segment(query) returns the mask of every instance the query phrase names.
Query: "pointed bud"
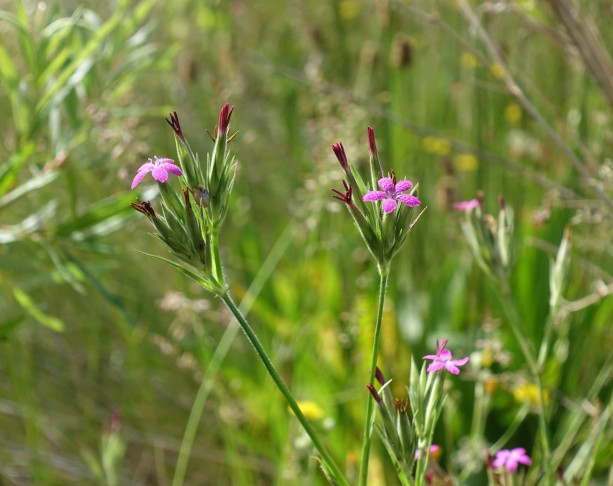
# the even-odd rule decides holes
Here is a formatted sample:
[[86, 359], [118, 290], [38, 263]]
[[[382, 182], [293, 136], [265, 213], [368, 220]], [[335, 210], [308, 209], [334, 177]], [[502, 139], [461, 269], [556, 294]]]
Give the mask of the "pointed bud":
[[378, 405], [381, 405], [382, 403], [382, 399], [381, 397], [374, 386], [372, 384], [368, 384], [367, 387], [369, 391]]
[[182, 131], [180, 124], [179, 118], [177, 113], [176, 111], [168, 115], [170, 117], [165, 119], [167, 122], [172, 128], [175, 134], [181, 141], [185, 142], [185, 138]]
[[343, 146], [340, 142], [332, 145], [331, 147], [337, 158], [341, 166], [345, 172], [349, 172], [349, 166], [346, 154]]
[[218, 136], [227, 136], [229, 127], [230, 119], [234, 109], [234, 106], [230, 106], [227, 102], [222, 108], [220, 112], [218, 124]]
[[377, 365], [375, 373], [375, 377], [377, 380], [381, 385], [385, 385], [386, 381], [384, 376], [382, 372], [378, 366]]
[[139, 203], [132, 203], [130, 204], [132, 208], [141, 213], [144, 214], [150, 218], [155, 218], [156, 214], [153, 208], [149, 202], [141, 202], [141, 201], [137, 199]]

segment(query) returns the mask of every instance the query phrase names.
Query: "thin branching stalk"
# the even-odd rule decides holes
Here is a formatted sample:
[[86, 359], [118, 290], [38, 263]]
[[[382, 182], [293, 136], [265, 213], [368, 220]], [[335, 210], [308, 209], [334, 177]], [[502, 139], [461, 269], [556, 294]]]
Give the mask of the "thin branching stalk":
[[[188, 463], [196, 433], [203, 413], [206, 402], [214, 384], [213, 378], [219, 370], [240, 328], [237, 321], [233, 321], [227, 328], [219, 342], [203, 376], [197, 393], [192, 406], [181, 444], [173, 478], [172, 486], [183, 486]], [[239, 306], [242, 313], [247, 313], [255, 301], [255, 297], [259, 295], [265, 283], [271, 276], [281, 257], [285, 253], [292, 236], [292, 226], [288, 225], [277, 241], [251, 284]]]
[[539, 427], [539, 434], [542, 450], [546, 484], [551, 485], [553, 482], [554, 473], [551, 467], [551, 450], [547, 420], [546, 415], [542, 378], [528, 341], [521, 328], [521, 319], [517, 306], [507, 282], [501, 281], [503, 287], [501, 291], [495, 284], [494, 286], [499, 292], [500, 297], [508, 317], [508, 322], [519, 346], [523, 356], [528, 366], [531, 377], [538, 389]]
[[[467, 0], [459, 0], [458, 4], [462, 12], [469, 22], [471, 26], [484, 44], [487, 51], [492, 60], [501, 68], [503, 74], [502, 80], [507, 90], [533, 119], [558, 150], [567, 158], [586, 181], [590, 181], [593, 177], [583, 161], [578, 158], [574, 152], [556, 131], [547, 121], [537, 108], [525, 94], [512, 75], [493, 40], [481, 23], [475, 12]], [[613, 209], [613, 201], [602, 188], [595, 184], [590, 184], [590, 189], [608, 206]]]
[[220, 297], [237, 320], [249, 341], [252, 345], [269, 374], [284, 397], [292, 411], [301, 424], [305, 431], [309, 436], [314, 446], [320, 454], [327, 471], [333, 477], [337, 484], [345, 486], [349, 486], [349, 484], [338, 466], [321, 441], [315, 429], [304, 415], [295, 399], [287, 387], [264, 349], [257, 336], [241, 312], [232, 299], [228, 292], [224, 292]]
[[[378, 356], [379, 352], [383, 310], [386, 291], [389, 277], [386, 269], [380, 269], [380, 281], [377, 314], [374, 333], [369, 382], [370, 386], [374, 384]], [[361, 457], [361, 461], [359, 477], [359, 485], [364, 486], [367, 484], [370, 449], [375, 413], [375, 403], [372, 396], [368, 394], [367, 408], [365, 416], [364, 435]]]

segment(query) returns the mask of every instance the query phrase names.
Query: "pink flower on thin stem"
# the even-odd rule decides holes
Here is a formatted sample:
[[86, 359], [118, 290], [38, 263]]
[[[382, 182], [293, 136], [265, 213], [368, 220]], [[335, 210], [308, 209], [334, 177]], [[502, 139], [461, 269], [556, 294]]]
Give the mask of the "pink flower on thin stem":
[[368, 202], [372, 202], [382, 200], [382, 207], [385, 213], [392, 213], [397, 207], [397, 200], [409, 207], [419, 206], [421, 203], [417, 197], [407, 194], [401, 194], [414, 186], [410, 180], [402, 180], [395, 183], [393, 179], [389, 177], [379, 179], [378, 184], [382, 191], [370, 191], [363, 197], [363, 201]]
[[427, 367], [427, 372], [430, 373], [444, 369], [457, 376], [460, 372], [458, 367], [465, 365], [469, 360], [468, 356], [458, 360], [453, 360], [451, 351], [445, 349], [448, 339], [439, 344], [437, 340], [437, 350], [436, 355], [427, 355], [422, 358], [434, 361]]
[[519, 464], [523, 464], [529, 466], [532, 462], [530, 457], [526, 454], [526, 450], [523, 448], [515, 448], [511, 450], [501, 450], [496, 453], [495, 458], [492, 463], [492, 467], [496, 469], [504, 468], [510, 473], [514, 473], [517, 471]]
[[459, 211], [469, 212], [474, 209], [478, 208], [480, 205], [479, 199], [475, 198], [467, 201], [461, 201], [453, 203], [452, 206], [456, 209], [461, 210]]
[[143, 179], [147, 173], [151, 172], [153, 178], [161, 183], [165, 183], [168, 179], [168, 173], [178, 176], [182, 175], [181, 169], [176, 165], [175, 165], [173, 160], [168, 158], [160, 158], [154, 157], [153, 162], [151, 158], [149, 158], [147, 163], [143, 164], [138, 170], [131, 184], [131, 189], [134, 189]]

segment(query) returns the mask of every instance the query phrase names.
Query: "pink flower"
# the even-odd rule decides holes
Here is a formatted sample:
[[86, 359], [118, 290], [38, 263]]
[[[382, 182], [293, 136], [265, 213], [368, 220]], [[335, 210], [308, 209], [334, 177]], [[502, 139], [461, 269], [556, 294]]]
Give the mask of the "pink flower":
[[445, 349], [448, 339], [439, 344], [437, 340], [437, 351], [436, 355], [425, 355], [422, 359], [434, 360], [427, 368], [427, 372], [432, 373], [440, 370], [445, 369], [455, 375], [459, 375], [460, 371], [458, 367], [464, 365], [469, 361], [468, 357], [457, 360], [452, 360], [452, 354], [449, 350]]
[[492, 464], [492, 467], [497, 469], [504, 468], [510, 473], [515, 473], [519, 465], [522, 464], [529, 466], [532, 462], [530, 458], [526, 453], [525, 448], [515, 448], [511, 450], [501, 450], [496, 453], [495, 458]]
[[131, 184], [131, 189], [134, 189], [143, 179], [147, 173], [151, 172], [153, 178], [159, 182], [164, 183], [168, 180], [168, 174], [169, 172], [177, 176], [181, 176], [183, 171], [176, 165], [175, 165], [173, 160], [168, 158], [160, 158], [154, 157], [153, 162], [151, 158], [149, 158], [147, 163], [143, 164], [138, 170]]
[[475, 198], [467, 201], [462, 201], [453, 203], [452, 206], [456, 209], [461, 210], [459, 211], [469, 212], [473, 209], [477, 208], [481, 205], [480, 204], [479, 200]]
[[[436, 460], [441, 454], [441, 447], [435, 444], [430, 445], [430, 457]], [[414, 456], [414, 460], [416, 461], [420, 458], [421, 453], [419, 449], [418, 448], [415, 452]]]
[[377, 182], [382, 191], [370, 191], [363, 197], [363, 201], [368, 202], [383, 200], [382, 207], [385, 213], [392, 213], [397, 207], [397, 200], [409, 207], [419, 206], [421, 203], [417, 197], [407, 194], [401, 194], [414, 186], [410, 180], [403, 180], [399, 181], [395, 184], [392, 178], [386, 177], [381, 179]]

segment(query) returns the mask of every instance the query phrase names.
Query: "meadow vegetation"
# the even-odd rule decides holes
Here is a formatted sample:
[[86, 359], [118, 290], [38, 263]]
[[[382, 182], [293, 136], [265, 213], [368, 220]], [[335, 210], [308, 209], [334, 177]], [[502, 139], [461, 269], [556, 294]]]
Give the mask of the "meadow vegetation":
[[[423, 212], [390, 265], [378, 363], [402, 409], [412, 371], [445, 340], [456, 357], [470, 357], [458, 376], [446, 376], [446, 399], [432, 439], [440, 448], [430, 460], [431, 484], [512, 484], [493, 472], [487, 452], [524, 447], [531, 460], [510, 477], [517, 484], [612, 484], [613, 258], [611, 247], [613, 195], [613, 11], [609, 2], [503, 0], [499, 1], [354, 0], [224, 1], [174, 0], [0, 1], [0, 350], [0, 476], [2, 484], [160, 484], [311, 485], [328, 484], [316, 450], [222, 301], [171, 266], [144, 253], [172, 257], [144, 216], [130, 207], [138, 197], [159, 207], [156, 182], [148, 176], [134, 191], [129, 186], [139, 166], [155, 156], [176, 159], [175, 135], [164, 119], [176, 111], [192, 148], [204, 160], [213, 149], [221, 106], [232, 104], [230, 147], [238, 166], [219, 241], [226, 284], [282, 377], [350, 484], [358, 484], [378, 300], [378, 268], [342, 202], [331, 197], [345, 177], [331, 146], [342, 141], [348, 160], [369, 184], [369, 126], [374, 128], [381, 165], [415, 184]], [[377, 432], [372, 439], [368, 484], [398, 484], [397, 472]], [[453, 204], [477, 198], [469, 213]]]

